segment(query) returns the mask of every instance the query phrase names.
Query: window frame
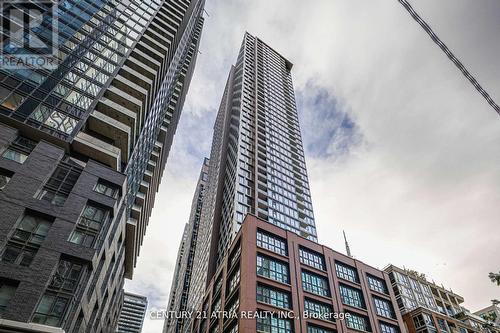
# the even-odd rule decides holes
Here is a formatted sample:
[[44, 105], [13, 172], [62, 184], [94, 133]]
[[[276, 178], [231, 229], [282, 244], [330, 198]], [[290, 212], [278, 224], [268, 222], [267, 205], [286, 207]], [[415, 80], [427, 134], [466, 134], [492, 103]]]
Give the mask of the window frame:
[[[340, 283], [339, 286], [339, 292], [341, 297], [340, 297], [343, 304], [357, 308], [362, 309], [366, 309], [366, 303], [364, 299], [364, 296], [361, 290], [348, 286], [344, 284]], [[357, 293], [358, 297], [358, 299], [357, 299], [351, 295], [354, 294]], [[359, 305], [353, 303], [356, 303], [356, 301], [359, 301]], [[347, 299], [348, 301], [345, 300]]]
[[326, 265], [324, 256], [320, 253], [313, 250], [307, 248], [303, 246], [299, 245], [299, 261], [303, 264], [308, 266], [322, 271], [326, 271]]
[[[376, 314], [383, 317], [387, 318], [394, 319], [396, 318], [396, 314], [394, 308], [391, 301], [378, 297], [373, 296], [373, 302]], [[384, 306], [379, 306], [382, 305]]]
[[[289, 284], [290, 282], [290, 271], [288, 263], [268, 256], [257, 253], [256, 260], [257, 275], [280, 283]], [[264, 261], [270, 262], [268, 266], [269, 267], [259, 266], [259, 258], [264, 264]], [[259, 268], [265, 272], [269, 272], [266, 274], [259, 274]], [[276, 270], [276, 267], [281, 267], [281, 270]], [[274, 263], [274, 269], [272, 266]]]
[[[277, 254], [287, 257], [288, 255], [288, 247], [286, 239], [259, 228], [258, 227], [256, 235], [256, 243], [257, 247], [265, 249]], [[268, 241], [272, 238], [272, 242]], [[267, 238], [267, 240], [264, 239]]]
[[[301, 270], [301, 281], [302, 289], [307, 292], [317, 295], [325, 297], [331, 297], [331, 292], [328, 278], [311, 272], [306, 270]], [[321, 284], [315, 283], [315, 281], [321, 281]]]
[[[357, 269], [354, 267], [339, 261], [335, 261], [335, 268], [336, 276], [341, 279], [355, 283], [359, 284], [360, 282], [359, 275]], [[349, 272], [351, 272], [354, 274], [349, 274]]]
[[[93, 191], [95, 192], [111, 198], [116, 199], [120, 196], [120, 187], [117, 185], [101, 178], [100, 177], [94, 186]], [[97, 187], [102, 186], [106, 188], [103, 192], [99, 191]], [[106, 193], [108, 189], [111, 190], [111, 194]]]
[[379, 278], [367, 273], [367, 280], [369, 288], [373, 291], [374, 291], [388, 295], [389, 294], [386, 281], [383, 279]]
[[[279, 308], [291, 310], [292, 308], [292, 303], [291, 296], [289, 292], [272, 287], [261, 283], [257, 283], [256, 290], [256, 296], [257, 302], [259, 302]], [[264, 291], [266, 291], [267, 295], [264, 294]], [[258, 292], [260, 288], [260, 293]], [[261, 296], [261, 299], [258, 297]]]

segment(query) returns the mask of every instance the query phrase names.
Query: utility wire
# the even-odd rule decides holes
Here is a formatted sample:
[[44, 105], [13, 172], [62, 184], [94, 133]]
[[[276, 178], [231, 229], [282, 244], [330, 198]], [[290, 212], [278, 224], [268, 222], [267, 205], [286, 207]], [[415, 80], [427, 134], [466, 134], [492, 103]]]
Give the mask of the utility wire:
[[419, 15], [413, 8], [407, 0], [398, 0], [405, 8], [413, 18], [427, 33], [431, 38], [442, 50], [447, 56], [463, 74], [472, 84], [475, 88], [485, 99], [496, 112], [500, 115], [500, 107], [479, 83], [475, 78], [460, 61], [450, 50], [445, 44], [434, 32], [431, 28]]

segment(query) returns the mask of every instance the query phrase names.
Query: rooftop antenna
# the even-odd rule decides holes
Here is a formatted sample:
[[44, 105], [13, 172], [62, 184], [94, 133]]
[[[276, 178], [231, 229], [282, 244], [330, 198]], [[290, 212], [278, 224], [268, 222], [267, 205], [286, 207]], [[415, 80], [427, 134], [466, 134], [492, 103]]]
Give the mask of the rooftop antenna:
[[346, 236], [344, 229], [343, 231], [343, 235], [345, 242], [345, 246], [347, 255], [350, 257], [352, 257], [350, 249]]

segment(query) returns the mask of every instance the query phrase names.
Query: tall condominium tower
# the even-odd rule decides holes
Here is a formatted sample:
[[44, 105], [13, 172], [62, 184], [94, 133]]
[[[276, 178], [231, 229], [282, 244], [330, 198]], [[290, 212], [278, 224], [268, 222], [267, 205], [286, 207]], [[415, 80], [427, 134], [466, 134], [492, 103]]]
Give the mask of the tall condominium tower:
[[[207, 184], [208, 174], [209, 160], [205, 158], [202, 166], [192, 203], [189, 221], [185, 226], [181, 242], [178, 253], [175, 271], [170, 291], [168, 310], [172, 313], [181, 313], [189, 308], [187, 302], [191, 284], [193, 264], [198, 237], [201, 213], [204, 195]], [[181, 332], [184, 324], [184, 319], [173, 316], [165, 320], [164, 328], [164, 332]]]
[[116, 333], [141, 333], [144, 319], [146, 313], [148, 302], [146, 297], [130, 293], [125, 292], [123, 299], [123, 304], [121, 308]]
[[246, 33], [235, 65], [231, 68], [215, 123], [213, 141], [210, 156], [209, 182], [202, 209], [198, 247], [203, 250], [196, 250], [193, 277], [188, 304], [196, 308], [203, 297], [205, 285], [222, 261], [246, 214], [251, 213], [263, 220], [313, 241], [317, 240], [301, 137], [291, 76], [292, 64], [258, 38]]
[[[182, 107], [194, 68], [203, 21], [202, 15], [204, 0], [63, 0], [57, 1], [4, 2], [0, 4], [2, 26], [0, 63], [0, 275], [0, 326], [17, 331], [25, 328], [47, 330], [43, 325], [59, 327], [61, 332], [109, 332], [114, 331], [125, 277], [131, 278]], [[42, 65], [29, 59], [44, 60], [40, 53], [47, 52], [40, 45], [52, 48], [55, 66]]]

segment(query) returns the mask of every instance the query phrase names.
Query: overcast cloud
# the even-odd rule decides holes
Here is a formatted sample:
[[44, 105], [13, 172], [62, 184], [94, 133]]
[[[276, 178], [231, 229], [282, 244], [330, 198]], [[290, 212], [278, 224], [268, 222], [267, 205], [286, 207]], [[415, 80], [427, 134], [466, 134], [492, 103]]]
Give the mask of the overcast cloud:
[[[293, 63], [293, 76], [300, 116], [319, 242], [344, 253], [342, 230], [346, 230], [354, 257], [380, 269], [389, 263], [415, 269], [465, 297], [465, 306], [473, 310], [489, 305], [492, 298], [500, 298], [500, 289], [489, 281], [487, 274], [500, 268], [500, 118], [463, 77], [396, 0], [255, 0], [249, 1], [207, 0], [206, 9], [210, 16], [206, 20], [196, 69], [143, 245], [133, 281], [126, 281], [126, 289], [149, 296], [150, 308], [162, 308], [166, 306], [179, 243], [184, 225], [188, 219], [191, 201], [203, 157], [209, 154], [214, 119], [230, 66], [234, 64], [245, 30], [260, 37]], [[412, 0], [413, 5], [498, 102], [500, 98], [500, 20], [500, 2], [496, 0]], [[146, 320], [143, 332], [160, 332], [164, 322]]]

